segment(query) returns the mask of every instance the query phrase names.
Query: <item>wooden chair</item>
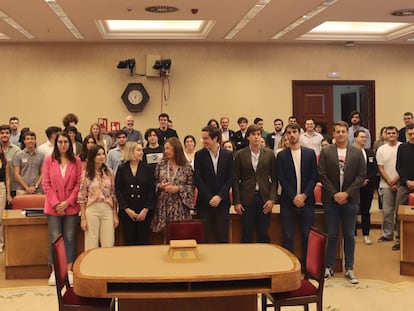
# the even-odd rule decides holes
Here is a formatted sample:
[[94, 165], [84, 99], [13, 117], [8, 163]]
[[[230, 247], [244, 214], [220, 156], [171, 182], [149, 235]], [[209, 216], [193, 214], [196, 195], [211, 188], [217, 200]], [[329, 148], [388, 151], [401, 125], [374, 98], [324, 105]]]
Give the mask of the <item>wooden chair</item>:
[[[265, 294], [262, 295], [262, 311], [266, 310], [269, 307], [274, 306], [275, 311], [280, 311], [282, 306], [303, 306], [305, 311], [309, 311], [309, 303], [316, 303], [318, 311], [322, 311], [324, 280], [325, 261], [327, 246], [327, 235], [312, 227], [309, 233], [308, 242], [308, 250], [306, 262], [306, 269], [304, 279], [301, 280], [301, 286], [296, 290], [288, 292]], [[311, 279], [316, 280], [318, 284], [316, 286], [310, 281]], [[269, 299], [272, 303], [266, 303]]]
[[315, 186], [314, 191], [315, 201], [315, 205], [322, 206], [322, 185], [319, 183], [318, 182]]
[[64, 236], [60, 235], [51, 243], [53, 257], [53, 261], [55, 272], [56, 285], [59, 308], [59, 311], [105, 311], [115, 311], [115, 304], [114, 299], [106, 298], [92, 298], [82, 297], [75, 294], [72, 286], [70, 286], [68, 276], [66, 254], [63, 237]]
[[409, 193], [408, 198], [408, 205], [410, 205], [414, 206], [414, 193]]
[[14, 209], [18, 209], [39, 208], [43, 208], [46, 196], [43, 194], [30, 194], [28, 195], [21, 195], [15, 196], [12, 200], [12, 208]]
[[193, 239], [197, 241], [197, 243], [204, 243], [204, 225], [202, 220], [190, 220], [188, 221], [171, 221], [167, 223], [167, 244], [171, 240]]

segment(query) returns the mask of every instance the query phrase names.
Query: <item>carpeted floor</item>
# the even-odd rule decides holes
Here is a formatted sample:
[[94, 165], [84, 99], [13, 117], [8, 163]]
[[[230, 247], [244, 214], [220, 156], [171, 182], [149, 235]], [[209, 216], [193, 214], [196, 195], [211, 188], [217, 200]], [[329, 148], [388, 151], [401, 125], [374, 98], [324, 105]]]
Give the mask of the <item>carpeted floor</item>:
[[[362, 279], [360, 284], [355, 286], [350, 284], [344, 279], [334, 278], [326, 282], [324, 296], [324, 311], [360, 311], [373, 310], [377, 311], [404, 310], [410, 309], [414, 304], [414, 282], [405, 282], [394, 284], [378, 280]], [[26, 287], [6, 289], [0, 289], [0, 302], [1, 310], [14, 311], [29, 311], [36, 310], [49, 311], [54, 311], [58, 309], [55, 288], [46, 286], [40, 286], [36, 287]], [[284, 310], [296, 311], [303, 310], [301, 307], [289, 307]], [[310, 310], [315, 311], [317, 307], [312, 303]], [[260, 306], [260, 299], [257, 304]]]

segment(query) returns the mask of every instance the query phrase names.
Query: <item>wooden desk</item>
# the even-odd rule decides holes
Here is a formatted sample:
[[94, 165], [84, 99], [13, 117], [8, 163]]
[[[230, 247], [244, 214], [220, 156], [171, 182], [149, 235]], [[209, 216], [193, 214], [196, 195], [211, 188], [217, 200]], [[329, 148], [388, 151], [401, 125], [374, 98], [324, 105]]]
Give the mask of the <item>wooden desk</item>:
[[414, 240], [414, 206], [404, 205], [400, 205], [398, 211], [398, 218], [400, 221], [400, 274], [405, 275], [414, 276], [414, 246], [413, 248]]
[[79, 295], [89, 297], [118, 297], [119, 310], [184, 310], [255, 310], [257, 306], [257, 294], [293, 290], [300, 286], [300, 265], [296, 257], [281, 247], [270, 244], [202, 244], [198, 246], [201, 260], [197, 262], [173, 263], [167, 261], [168, 245], [125, 247], [99, 248], [87, 251], [78, 258], [74, 265], [74, 290]]
[[[47, 264], [48, 252], [48, 236], [47, 219], [44, 217], [26, 217], [22, 215], [21, 210], [5, 210], [3, 214], [3, 223], [5, 235], [5, 265], [6, 279], [47, 278], [50, 272], [50, 269]], [[279, 205], [275, 205], [272, 212], [269, 234], [272, 243], [282, 245], [282, 233], [279, 209]], [[230, 243], [239, 243], [241, 239], [241, 216], [236, 214], [232, 211], [230, 218]], [[342, 239], [339, 239], [336, 258], [335, 272], [341, 271], [343, 258]], [[318, 209], [315, 213], [315, 226], [323, 231], [325, 227], [323, 209]], [[79, 226], [77, 234], [77, 254], [81, 254], [84, 249], [84, 236], [82, 231]], [[297, 228], [295, 239], [295, 247], [294, 254], [300, 258], [301, 254], [301, 245], [299, 228]], [[151, 244], [158, 244], [162, 243], [163, 239], [159, 234], [151, 234]], [[122, 231], [119, 225], [116, 231], [116, 240], [118, 245], [123, 245]]]
[[5, 246], [5, 273], [6, 279], [37, 278], [47, 278], [51, 270], [47, 267], [48, 256], [48, 243], [43, 243], [48, 240], [47, 218], [43, 217], [26, 217], [21, 210], [4, 210], [3, 215], [3, 222]]
[[[22, 279], [47, 278], [51, 272], [48, 266], [48, 253], [49, 245], [47, 217], [26, 217], [21, 210], [4, 210], [2, 218], [4, 231], [5, 249], [5, 275], [6, 279]], [[83, 250], [83, 234], [80, 227], [77, 236], [77, 253], [80, 254]]]

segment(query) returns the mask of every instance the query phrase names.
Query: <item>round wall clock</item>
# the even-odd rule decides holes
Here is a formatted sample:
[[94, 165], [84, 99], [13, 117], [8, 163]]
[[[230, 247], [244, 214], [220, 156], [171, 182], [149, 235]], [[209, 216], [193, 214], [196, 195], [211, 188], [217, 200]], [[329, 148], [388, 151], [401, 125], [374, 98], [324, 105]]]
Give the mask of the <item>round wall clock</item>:
[[149, 96], [142, 83], [129, 83], [125, 89], [121, 97], [121, 98], [128, 110], [128, 111], [133, 112], [139, 112], [143, 110], [145, 106], [149, 99]]

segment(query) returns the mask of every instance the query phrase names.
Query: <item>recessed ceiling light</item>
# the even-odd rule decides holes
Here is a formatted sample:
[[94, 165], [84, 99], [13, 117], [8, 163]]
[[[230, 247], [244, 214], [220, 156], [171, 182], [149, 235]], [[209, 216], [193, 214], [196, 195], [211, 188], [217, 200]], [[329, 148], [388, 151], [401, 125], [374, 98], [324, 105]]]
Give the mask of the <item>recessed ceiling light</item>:
[[[34, 39], [35, 37], [26, 29], [18, 23], [18, 22], [1, 10], [0, 11], [0, 19], [1, 19], [6, 23], [8, 24], [16, 30], [20, 32], [22, 34], [28, 39]], [[9, 39], [9, 37], [8, 37], [3, 34], [1, 35], [4, 35], [0, 37], [0, 39]]]
[[345, 22], [327, 21], [312, 29], [309, 33], [319, 33], [332, 34], [336, 33], [357, 34], [363, 33], [364, 34], [384, 34], [393, 31], [408, 25], [405, 23], [396, 23], [374, 22]]
[[203, 21], [199, 20], [106, 20], [110, 31], [116, 31], [198, 31], [203, 23]]
[[206, 37], [215, 24], [215, 21], [197, 20], [98, 20], [96, 22], [99, 30], [105, 39], [184, 39], [202, 39]]

